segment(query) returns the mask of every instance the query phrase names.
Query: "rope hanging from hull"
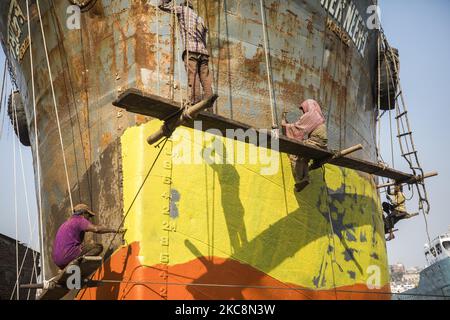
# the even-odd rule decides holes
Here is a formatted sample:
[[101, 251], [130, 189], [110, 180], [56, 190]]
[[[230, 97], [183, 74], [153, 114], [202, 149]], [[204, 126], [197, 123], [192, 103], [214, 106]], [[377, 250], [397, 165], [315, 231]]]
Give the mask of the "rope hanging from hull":
[[[19, 239], [18, 230], [18, 214], [17, 191], [17, 187], [16, 152], [16, 140], [14, 136], [12, 138], [13, 142], [12, 147], [13, 145], [13, 180], [14, 202], [14, 206], [15, 228], [15, 238], [16, 238], [15, 242], [16, 264], [16, 281], [15, 286], [12, 293], [11, 300], [14, 295], [14, 291], [16, 291], [16, 299], [20, 301], [20, 291], [18, 287], [19, 283], [19, 242], [18, 237]], [[13, 127], [15, 127], [15, 120], [13, 116]]]
[[40, 247], [41, 275], [42, 281], [46, 281], [45, 259], [44, 255], [43, 226], [42, 197], [41, 180], [41, 171], [40, 158], [39, 143], [37, 116], [36, 94], [35, 89], [35, 85], [34, 68], [32, 47], [31, 24], [31, 20], [29, 8], [29, 0], [26, 0], [27, 18], [28, 35], [29, 43], [30, 67], [31, 79], [32, 95], [33, 107], [34, 129], [34, 140], [36, 160], [35, 167], [37, 178], [38, 204], [39, 237], [40, 239]]
[[74, 207], [72, 196], [71, 188], [69, 178], [67, 163], [66, 159], [63, 139], [62, 135], [62, 131], [60, 122], [55, 90], [53, 81], [53, 77], [51, 68], [46, 39], [40, 7], [39, 0], [36, 0], [36, 3], [40, 26], [43, 42], [48, 72], [52, 96], [58, 131], [61, 147], [63, 162], [66, 178], [67, 187], [67, 191], [69, 196], [70, 204], [72, 211]]
[[273, 82], [272, 70], [270, 60], [270, 52], [268, 36], [267, 23], [266, 15], [265, 11], [264, 0], [260, 0], [261, 17], [262, 21], [263, 35], [264, 48], [265, 56], [265, 60], [267, 76], [268, 87], [270, 103], [272, 122], [272, 129], [274, 133], [278, 134], [279, 126], [276, 106], [276, 102], [274, 97]]
[[[4, 119], [5, 111], [6, 113], [6, 108], [3, 107], [5, 89], [6, 81], [6, 74], [7, 64], [7, 60], [5, 59], [3, 71], [2, 82], [1, 81], [0, 92], [0, 138], [1, 140], [3, 129]], [[2, 112], [4, 112], [3, 114], [3, 118], [2, 116]]]
[[[32, 228], [31, 223], [31, 212], [29, 202], [28, 192], [26, 180], [22, 149], [21, 149], [20, 145], [16, 148], [16, 139], [17, 138], [13, 137], [14, 155], [14, 190], [15, 194], [14, 198], [15, 204], [15, 211], [17, 216], [17, 198], [16, 157], [16, 149], [20, 150], [19, 151], [19, 156], [21, 167], [22, 178], [24, 190], [25, 200], [27, 210], [27, 214], [30, 236], [29, 243], [32, 243], [35, 229], [36, 229], [36, 222]], [[15, 290], [17, 290], [17, 298], [19, 301], [19, 282], [22, 275], [23, 270], [28, 253], [30, 249], [27, 245], [23, 258], [17, 271], [17, 277], [15, 285], [10, 299], [12, 299], [14, 295]], [[17, 113], [17, 107], [14, 99], [12, 100], [13, 118], [13, 125], [18, 131], [18, 125], [19, 125]], [[32, 275], [30, 279], [30, 284], [32, 283], [34, 274], [38, 275], [37, 274], [37, 257], [36, 252], [32, 249], [33, 261]], [[29, 288], [27, 296], [28, 301], [30, 297], [31, 291]], [[16, 215], [16, 227], [17, 229], [18, 219]], [[19, 258], [17, 250], [16, 256], [17, 262]], [[16, 239], [18, 239], [18, 234], [16, 234]]]

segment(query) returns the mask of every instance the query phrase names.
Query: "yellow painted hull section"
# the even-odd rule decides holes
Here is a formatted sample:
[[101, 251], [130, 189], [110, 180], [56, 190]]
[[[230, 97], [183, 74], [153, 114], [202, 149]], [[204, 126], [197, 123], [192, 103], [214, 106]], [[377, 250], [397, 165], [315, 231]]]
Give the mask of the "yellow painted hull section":
[[[300, 194], [294, 193], [294, 182], [288, 156], [240, 142], [185, 128], [178, 129], [162, 150], [146, 144], [146, 138], [163, 124], [156, 119], [146, 124], [128, 129], [122, 137], [124, 207], [127, 211], [136, 197], [125, 222], [127, 244], [140, 243], [139, 260], [142, 265], [149, 266], [163, 265], [170, 266], [182, 265], [203, 257], [210, 259], [231, 259], [253, 268], [283, 283], [315, 290], [331, 290], [337, 288], [374, 284], [377, 288], [386, 287], [389, 281], [386, 247], [379, 197], [372, 179], [362, 176], [354, 171], [328, 165], [311, 173], [311, 184]], [[205, 152], [220, 158], [237, 152], [239, 148], [245, 149], [248, 157], [240, 164], [210, 164], [200, 156]], [[264, 152], [279, 161], [279, 169], [270, 175], [261, 175], [262, 170], [269, 168], [266, 163], [250, 161], [249, 152]], [[193, 163], [182, 163], [190, 151]], [[153, 166], [141, 192], [137, 194], [152, 166]], [[216, 146], [216, 152], [211, 152], [212, 145]], [[217, 279], [219, 285], [223, 279]]]

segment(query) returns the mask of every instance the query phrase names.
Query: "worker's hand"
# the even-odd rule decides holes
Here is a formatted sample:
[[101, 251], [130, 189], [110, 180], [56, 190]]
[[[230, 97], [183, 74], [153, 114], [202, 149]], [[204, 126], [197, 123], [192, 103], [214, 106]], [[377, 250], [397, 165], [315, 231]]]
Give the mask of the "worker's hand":
[[283, 119], [281, 124], [282, 124], [283, 127], [286, 127], [288, 124], [286, 120], [284, 119]]

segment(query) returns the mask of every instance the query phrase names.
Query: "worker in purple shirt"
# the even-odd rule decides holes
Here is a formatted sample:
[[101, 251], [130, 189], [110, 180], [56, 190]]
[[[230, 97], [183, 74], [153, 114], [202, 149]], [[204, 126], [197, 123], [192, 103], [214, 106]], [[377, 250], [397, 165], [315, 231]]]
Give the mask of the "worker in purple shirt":
[[88, 206], [84, 204], [80, 204], [75, 207], [72, 216], [63, 224], [59, 227], [54, 243], [52, 257], [55, 264], [61, 269], [63, 269], [72, 262], [77, 259], [84, 256], [99, 256], [103, 251], [103, 246], [97, 243], [93, 244], [87, 244], [83, 243], [86, 231], [99, 234], [118, 233], [125, 233], [125, 230], [116, 230], [92, 224], [91, 221], [95, 214], [90, 210]]

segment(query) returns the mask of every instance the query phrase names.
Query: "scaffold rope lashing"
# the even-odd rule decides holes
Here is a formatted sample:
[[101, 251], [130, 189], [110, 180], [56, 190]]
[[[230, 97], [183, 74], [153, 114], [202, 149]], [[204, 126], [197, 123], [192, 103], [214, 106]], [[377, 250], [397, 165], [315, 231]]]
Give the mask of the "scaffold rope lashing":
[[65, 152], [61, 126], [56, 98], [55, 88], [54, 87], [52, 71], [50, 63], [49, 55], [47, 45], [45, 32], [41, 13], [39, 0], [36, 0], [36, 3], [39, 20], [40, 27], [47, 66], [48, 73], [50, 85], [57, 125], [58, 129], [58, 133], [60, 142], [62, 155], [65, 174], [67, 186], [67, 190], [69, 198], [71, 211], [73, 211], [74, 205], [72, 197], [72, 191], [70, 183], [67, 162]]
[[33, 49], [33, 45], [31, 33], [31, 20], [29, 6], [29, 0], [26, 0], [27, 21], [29, 48], [30, 65], [31, 83], [32, 95], [33, 109], [34, 131], [34, 135], [35, 155], [36, 161], [35, 166], [37, 182], [38, 212], [39, 229], [40, 251], [41, 277], [42, 282], [46, 281], [46, 268], [44, 251], [43, 228], [42, 194], [41, 179], [41, 175], [40, 154], [38, 130], [37, 109], [36, 100], [35, 79], [34, 72]]

